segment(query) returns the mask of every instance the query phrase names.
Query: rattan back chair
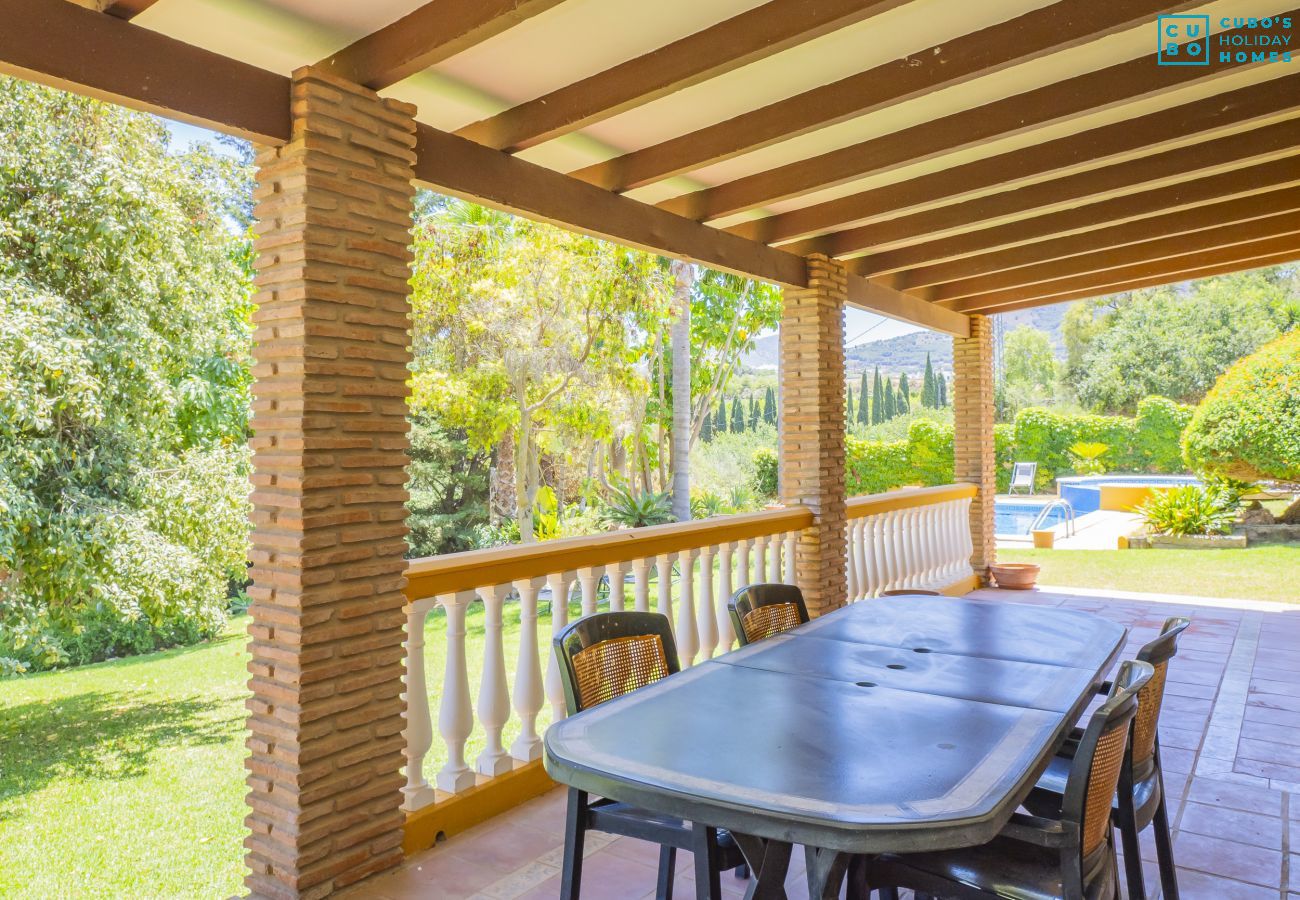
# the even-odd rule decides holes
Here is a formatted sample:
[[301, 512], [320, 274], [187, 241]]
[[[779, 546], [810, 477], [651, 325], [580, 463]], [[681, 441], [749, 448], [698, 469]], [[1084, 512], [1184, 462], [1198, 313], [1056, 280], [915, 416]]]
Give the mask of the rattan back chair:
[[[668, 619], [658, 613], [624, 611], [593, 614], [573, 622], [556, 635], [553, 642], [568, 713], [572, 715], [640, 689], [681, 671], [677, 651]], [[720, 897], [719, 872], [733, 868], [747, 875], [740, 850], [729, 833], [607, 799], [590, 797], [586, 792], [569, 787], [561, 891], [563, 900], [576, 900], [580, 892], [585, 832], [593, 830], [650, 841], [661, 845], [656, 896], [662, 900], [672, 900], [677, 849], [686, 849], [694, 853], [697, 897]]]
[[1151, 665], [1140, 661], [1123, 662], [1106, 701], [1091, 716], [1078, 741], [1057, 817], [1049, 818], [1016, 813], [1001, 834], [987, 845], [956, 850], [884, 856], [867, 866], [868, 889], [880, 888], [883, 900], [897, 900], [898, 887], [945, 898], [1052, 897], [1064, 900], [1118, 900], [1120, 889], [1112, 826], [1111, 809], [1125, 763], [1131, 725], [1140, 707], [1139, 694], [1155, 673]]
[[797, 586], [779, 583], [765, 583], [745, 586], [735, 592], [728, 602], [728, 611], [738, 643], [742, 646], [762, 640], [808, 622], [809, 617], [802, 593]]
[[[1138, 712], [1133, 722], [1128, 751], [1117, 792], [1113, 818], [1121, 836], [1129, 897], [1138, 900], [1146, 896], [1139, 839], [1140, 832], [1153, 826], [1163, 899], [1178, 900], [1179, 894], [1160, 758], [1158, 723], [1163, 702], [1169, 662], [1177, 653], [1179, 639], [1190, 624], [1190, 618], [1172, 617], [1165, 621], [1159, 635], [1141, 648], [1136, 659], [1152, 665], [1153, 675], [1140, 692]], [[1048, 767], [1026, 804], [1033, 812], [1049, 811], [1059, 804], [1077, 746], [1078, 730]], [[1110, 686], [1104, 685], [1099, 690], [1105, 693]]]

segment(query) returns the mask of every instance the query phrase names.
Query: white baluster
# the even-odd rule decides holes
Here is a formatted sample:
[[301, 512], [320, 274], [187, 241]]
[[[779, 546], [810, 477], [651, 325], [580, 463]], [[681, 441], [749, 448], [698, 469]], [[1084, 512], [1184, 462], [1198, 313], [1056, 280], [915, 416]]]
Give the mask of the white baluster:
[[510, 589], [509, 585], [481, 586], [477, 592], [485, 607], [483, 671], [477, 708], [478, 715], [486, 734], [486, 746], [477, 758], [476, 769], [481, 775], [498, 776], [511, 770], [513, 764], [502, 743], [502, 733], [510, 713], [510, 703], [504, 654], [502, 619], [504, 601]]
[[751, 557], [752, 569], [751, 584], [762, 584], [765, 580], [765, 555], [768, 542], [767, 536], [760, 535], [753, 540], [753, 551]]
[[855, 579], [854, 583], [855, 587], [852, 596], [855, 601], [869, 597], [870, 585], [866, 563], [865, 546], [866, 530], [867, 519], [859, 518], [850, 521], [850, 536], [849, 551], [851, 558], [851, 569], [854, 573]]
[[735, 543], [725, 543], [719, 546], [719, 590], [717, 606], [718, 646], [721, 652], [729, 652], [735, 637], [727, 607], [733, 592], [732, 571]]
[[403, 734], [406, 744], [406, 785], [403, 789], [403, 809], [411, 811], [430, 804], [435, 800], [434, 790], [429, 784], [423, 772], [424, 761], [432, 745], [433, 733], [425, 673], [425, 625], [427, 614], [436, 602], [433, 598], [419, 601], [407, 607], [406, 666], [405, 678], [406, 724]]
[[673, 554], [660, 554], [656, 559], [657, 585], [657, 612], [666, 617], [671, 624], [673, 620], [672, 609], [671, 585]]
[[525, 762], [541, 758], [541, 739], [536, 730], [537, 719], [544, 700], [542, 677], [538, 652], [538, 608], [537, 593], [545, 582], [543, 578], [517, 580], [514, 586], [519, 595], [520, 611], [520, 634], [514, 686], [514, 707], [521, 720], [521, 732], [511, 746], [510, 753], [515, 759]]
[[909, 508], [900, 511], [900, 555], [903, 562], [903, 575], [900, 586], [907, 588], [916, 587], [917, 566], [916, 541], [917, 533], [914, 509]]
[[625, 583], [626, 575], [631, 564], [625, 561], [621, 561], [610, 565], [605, 568], [609, 583], [610, 592], [609, 597], [609, 607], [611, 611], [624, 611], [626, 606], [625, 589]]
[[593, 614], [597, 611], [599, 581], [603, 573], [603, 568], [599, 567], [580, 568], [577, 574], [581, 589], [581, 606], [582, 616], [587, 616]]
[[700, 575], [697, 617], [700, 661], [712, 658], [718, 643], [718, 632], [714, 593], [714, 563], [715, 549], [712, 545], [700, 549]]
[[781, 545], [780, 535], [773, 535], [769, 537], [768, 548], [768, 571], [767, 580], [772, 583], [779, 583], [781, 580]]
[[437, 788], [448, 793], [458, 793], [475, 785], [475, 777], [465, 758], [465, 747], [473, 727], [473, 713], [468, 681], [465, 620], [467, 607], [473, 596], [473, 592], [463, 592], [438, 598], [446, 614], [446, 649], [439, 717], [439, 731], [447, 747], [447, 760], [436, 777]]
[[675, 635], [680, 661], [683, 668], [693, 665], [695, 656], [699, 647], [694, 599], [694, 571], [697, 552], [694, 548], [678, 553], [679, 579], [679, 601], [678, 616]]
[[643, 612], [649, 611], [649, 572], [652, 564], [650, 559], [640, 559], [632, 561], [632, 570], [634, 578], [634, 609]]
[[898, 537], [898, 511], [888, 511], [881, 515], [881, 527], [882, 555], [885, 562], [885, 577], [881, 590], [895, 590], [901, 570], [901, 562], [899, 558]]
[[797, 584], [796, 576], [796, 557], [798, 537], [798, 532], [787, 532], [784, 539], [785, 551], [785, 583], [792, 585]]
[[[572, 571], [550, 574], [546, 579], [551, 596], [552, 637], [558, 635], [568, 623], [568, 597], [575, 575]], [[548, 659], [545, 684], [547, 696], [551, 706], [553, 721], [559, 721], [566, 716], [567, 710], [559, 667], [559, 663], [553, 649], [547, 655]]]
[[750, 552], [752, 541], [748, 539], [744, 539], [738, 542], [739, 551], [737, 557], [738, 573], [735, 591], [750, 585]]

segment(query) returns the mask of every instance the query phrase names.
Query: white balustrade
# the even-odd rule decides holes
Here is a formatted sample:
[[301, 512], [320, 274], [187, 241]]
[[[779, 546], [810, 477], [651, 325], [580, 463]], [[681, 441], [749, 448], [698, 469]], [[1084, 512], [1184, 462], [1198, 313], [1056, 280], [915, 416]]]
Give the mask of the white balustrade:
[[[562, 678], [551, 644], [570, 622], [569, 597], [577, 591], [582, 617], [599, 610], [601, 579], [609, 579], [609, 609], [657, 610], [671, 621], [682, 664], [688, 666], [729, 651], [735, 644], [727, 603], [734, 591], [750, 583], [796, 580], [798, 540], [814, 519], [809, 511], [796, 508], [734, 516], [413, 561], [408, 573], [406, 776], [402, 807], [412, 812], [540, 759], [544, 727], [567, 713]], [[901, 504], [893, 494], [851, 500], [848, 538], [852, 601], [872, 597], [893, 584], [924, 587], [953, 582], [969, 573], [968, 495], [922, 496]], [[425, 674], [425, 632], [444, 650], [442, 672]], [[467, 622], [477, 630], [482, 623], [482, 659], [468, 659]], [[504, 622], [518, 610], [518, 644], [507, 642]], [[429, 614], [440, 607], [445, 617], [441, 632]], [[472, 697], [471, 680], [477, 676], [477, 695]], [[470, 746], [483, 748], [469, 761]]]

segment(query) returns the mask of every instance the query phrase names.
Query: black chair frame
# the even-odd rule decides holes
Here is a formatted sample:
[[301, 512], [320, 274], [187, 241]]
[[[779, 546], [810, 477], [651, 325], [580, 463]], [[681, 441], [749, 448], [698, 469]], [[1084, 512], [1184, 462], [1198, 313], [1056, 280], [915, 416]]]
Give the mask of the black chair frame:
[[760, 583], [745, 586], [736, 591], [728, 601], [728, 612], [737, 641], [740, 646], [745, 646], [750, 643], [744, 625], [744, 619], [754, 611], [763, 607], [777, 605], [792, 604], [796, 607], [799, 623], [807, 623], [810, 617], [802, 593], [798, 587], [782, 583]]
[[[1016, 812], [997, 839], [1059, 851], [1058, 868], [1054, 867], [1053, 879], [1059, 878], [1062, 900], [1119, 900], [1120, 889], [1111, 818], [1107, 817], [1105, 839], [1086, 857], [1083, 852], [1086, 804], [1092, 766], [1099, 742], [1117, 729], [1125, 729], [1125, 739], [1138, 707], [1138, 693], [1155, 673], [1150, 663], [1129, 660], [1121, 666], [1107, 701], [1093, 713], [1079, 740], [1057, 819]], [[951, 879], [909, 863], [909, 857], [886, 855], [867, 865], [868, 890], [879, 887], [883, 900], [897, 900], [899, 887], [910, 887], [920, 895], [926, 894], [946, 898], [987, 898], [1021, 896], [1012, 883], [1004, 886], [1014, 893], [997, 893]]]
[[[660, 845], [656, 893], [658, 900], [672, 900], [678, 848], [694, 853], [696, 892], [698, 898], [720, 898], [720, 871], [736, 868], [738, 877], [749, 877], [743, 856], [731, 835], [713, 828], [608, 799], [590, 797], [588, 793], [569, 787], [568, 794], [561, 892], [562, 900], [575, 900], [579, 898], [586, 832], [591, 830], [649, 841]], [[573, 659], [579, 652], [606, 641], [629, 637], [658, 636], [661, 642], [668, 676], [681, 670], [675, 642], [668, 619], [658, 613], [623, 611], [593, 614], [573, 622], [556, 635], [553, 641], [568, 713], [572, 715], [581, 711], [579, 682]]]

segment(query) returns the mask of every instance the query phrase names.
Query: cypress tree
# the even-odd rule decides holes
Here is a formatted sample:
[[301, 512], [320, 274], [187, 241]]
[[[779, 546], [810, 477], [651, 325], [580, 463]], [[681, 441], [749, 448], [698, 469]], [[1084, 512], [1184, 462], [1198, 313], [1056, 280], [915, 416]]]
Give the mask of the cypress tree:
[[726, 410], [727, 406], [725, 396], [720, 401], [719, 405], [714, 415], [714, 429], [715, 433], [725, 433], [727, 429], [727, 419]]
[[763, 416], [764, 421], [768, 424], [775, 425], [777, 422], [777, 414], [775, 390], [772, 386], [768, 386], [765, 393]]
[[930, 354], [927, 352], [923, 381], [921, 401], [921, 406], [932, 408], [938, 406], [938, 394]]
[[871, 424], [881, 424], [884, 420], [884, 402], [883, 383], [878, 365], [874, 373], [870, 419]]
[[857, 422], [864, 426], [870, 424], [870, 413], [868, 400], [869, 392], [869, 387], [867, 375], [864, 369], [862, 373], [859, 388], [859, 402], [857, 416]]
[[748, 426], [749, 430], [756, 430], [760, 419], [760, 411], [758, 401], [756, 395], [751, 395], [749, 399]]
[[846, 422], [850, 422], [854, 420], [855, 414], [854, 396], [852, 386], [846, 388]]
[[745, 431], [745, 418], [744, 411], [740, 397], [737, 396], [732, 399], [730, 426], [730, 431], [734, 433], [741, 433]]
[[897, 415], [897, 411], [895, 393], [892, 380], [886, 377], [884, 381], [883, 408], [884, 420], [891, 420]]
[[942, 375], [936, 375], [937, 394], [938, 394], [936, 406], [943, 408], [949, 406], [947, 382], [946, 377]]
[[701, 441], [706, 443], [712, 441], [714, 430], [713, 424], [715, 418], [712, 414], [706, 414], [703, 418], [699, 435]]
[[900, 377], [898, 386], [899, 392], [896, 402], [899, 414], [905, 414], [911, 411], [910, 387], [907, 374], [903, 373]]

